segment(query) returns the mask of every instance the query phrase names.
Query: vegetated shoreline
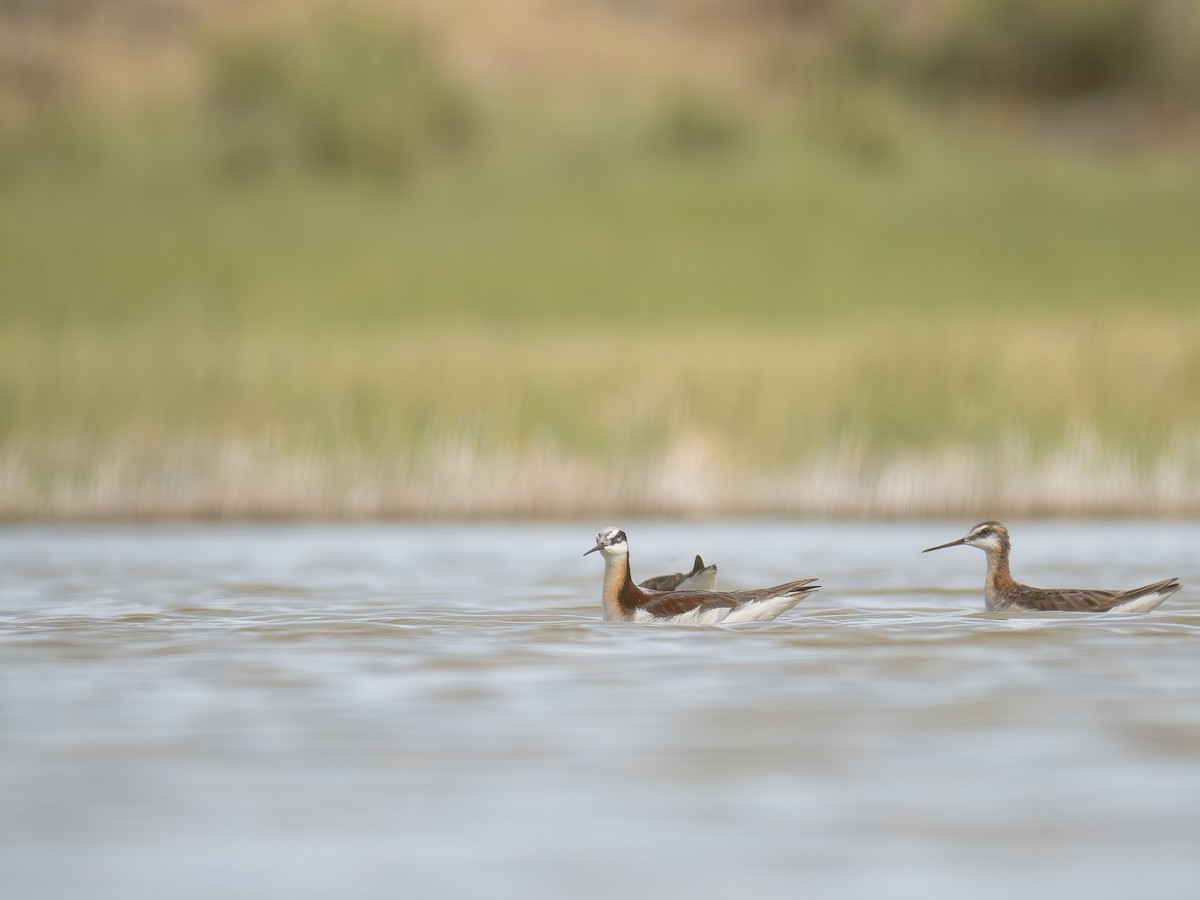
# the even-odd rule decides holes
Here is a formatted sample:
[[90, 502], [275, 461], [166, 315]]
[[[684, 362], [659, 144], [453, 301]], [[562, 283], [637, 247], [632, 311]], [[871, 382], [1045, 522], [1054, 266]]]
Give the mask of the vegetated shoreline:
[[11, 451], [0, 456], [0, 521], [200, 520], [373, 520], [562, 519], [613, 515], [687, 518], [800, 516], [824, 518], [909, 518], [1003, 516], [1040, 517], [1185, 517], [1200, 514], [1200, 482], [1195, 454], [1165, 458], [1141, 467], [1086, 440], [1036, 457], [1011, 448], [990, 453], [962, 447], [923, 455], [907, 453], [879, 459], [830, 454], [810, 459], [783, 471], [755, 473], [713, 458], [702, 442], [684, 440], [653, 457], [618, 465], [570, 458], [545, 448], [524, 452], [480, 454], [468, 447], [447, 448], [421, 464], [401, 464], [363, 456], [257, 456], [247, 445], [194, 446], [153, 467], [132, 451], [99, 455], [89, 467], [40, 484], [28, 474], [27, 462]]
[[[9, 333], [0, 383], [11, 385], [10, 427], [0, 444], [0, 519], [77, 521], [112, 519], [433, 519], [661, 516], [979, 517], [984, 516], [1188, 516], [1200, 513], [1200, 440], [1192, 381], [1196, 328], [1188, 315], [1094, 319], [1086, 329], [1050, 318], [971, 326], [846, 328], [775, 335], [676, 331], [665, 348], [657, 330], [626, 337], [577, 330], [494, 340], [453, 331], [316, 342], [279, 336], [232, 345], [207, 339], [163, 345], [139, 338], [84, 337], [47, 344]], [[655, 359], [654, 367], [612, 368], [619, 349]]]

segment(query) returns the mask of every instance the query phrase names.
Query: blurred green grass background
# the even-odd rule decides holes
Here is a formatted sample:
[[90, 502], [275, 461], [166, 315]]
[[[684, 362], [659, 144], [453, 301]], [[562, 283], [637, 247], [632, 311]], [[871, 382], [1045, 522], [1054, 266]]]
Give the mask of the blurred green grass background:
[[910, 5], [822, 2], [517, 3], [507, 13], [551, 26], [543, 40], [512, 50], [481, 9], [449, 14], [435, 4], [215, 7], [171, 0], [0, 6], [0, 516], [172, 515], [985, 514], [1191, 514], [1200, 508], [1200, 190], [1196, 13], [1194, 3], [1072, 2], [1057, 6], [985, 0]]

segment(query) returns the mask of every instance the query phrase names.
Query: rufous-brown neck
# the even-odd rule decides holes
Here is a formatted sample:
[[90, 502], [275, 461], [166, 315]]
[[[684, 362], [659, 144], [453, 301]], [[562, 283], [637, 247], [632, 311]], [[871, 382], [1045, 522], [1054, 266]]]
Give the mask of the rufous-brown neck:
[[632, 581], [629, 559], [629, 554], [606, 556], [602, 600], [605, 619], [614, 620], [630, 620], [633, 616], [633, 610], [644, 595]]
[[1011, 575], [1009, 559], [1010, 547], [1007, 541], [1003, 541], [998, 549], [987, 551], [987, 562], [988, 566], [985, 590], [986, 595], [989, 600], [1004, 593], [1012, 587], [1015, 583]]

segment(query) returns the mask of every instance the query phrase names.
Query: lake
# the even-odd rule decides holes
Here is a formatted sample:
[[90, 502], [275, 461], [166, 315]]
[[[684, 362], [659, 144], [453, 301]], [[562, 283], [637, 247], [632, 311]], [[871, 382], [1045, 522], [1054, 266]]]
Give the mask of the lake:
[[[489, 523], [9, 525], [0, 529], [0, 878], [11, 898], [593, 898], [787, 896], [895, 898], [1053, 896], [1197, 898], [1200, 882], [1200, 522], [1011, 522], [1014, 576], [1041, 586], [1130, 587], [1177, 575], [1185, 588], [1148, 615], [983, 614], [984, 554], [968, 547], [921, 555], [920, 549], [961, 536], [973, 522], [598, 521]], [[720, 587], [753, 587], [819, 575], [823, 590], [775, 622], [713, 627], [633, 625], [600, 620], [601, 559], [581, 556], [609, 523], [628, 531], [635, 579], [690, 567], [695, 552], [720, 565]]]

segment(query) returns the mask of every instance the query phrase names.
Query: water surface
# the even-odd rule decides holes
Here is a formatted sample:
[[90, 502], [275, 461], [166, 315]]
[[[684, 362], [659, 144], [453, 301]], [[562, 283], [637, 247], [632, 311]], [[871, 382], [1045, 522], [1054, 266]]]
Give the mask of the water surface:
[[749, 587], [818, 575], [826, 588], [774, 623], [705, 627], [612, 624], [599, 620], [600, 559], [581, 557], [605, 522], [484, 524], [9, 526], [0, 533], [0, 881], [12, 898], [442, 897], [530, 898], [797, 896], [927, 897], [931, 894], [1200, 897], [1200, 524], [1177, 522], [1012, 522], [1015, 576], [1039, 585], [1125, 587], [1178, 575], [1186, 587], [1151, 614], [1000, 616], [982, 613], [983, 553], [962, 547], [922, 556], [919, 549], [960, 536], [971, 523], [628, 522], [635, 578], [689, 567], [694, 552], [720, 564], [722, 586]]

